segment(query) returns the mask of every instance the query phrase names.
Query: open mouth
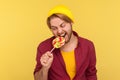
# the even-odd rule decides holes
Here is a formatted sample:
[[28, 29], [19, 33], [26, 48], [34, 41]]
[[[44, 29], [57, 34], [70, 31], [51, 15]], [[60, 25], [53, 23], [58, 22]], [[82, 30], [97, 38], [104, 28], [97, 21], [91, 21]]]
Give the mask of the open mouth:
[[66, 33], [63, 34], [59, 35], [60, 37], [64, 37], [65, 39]]

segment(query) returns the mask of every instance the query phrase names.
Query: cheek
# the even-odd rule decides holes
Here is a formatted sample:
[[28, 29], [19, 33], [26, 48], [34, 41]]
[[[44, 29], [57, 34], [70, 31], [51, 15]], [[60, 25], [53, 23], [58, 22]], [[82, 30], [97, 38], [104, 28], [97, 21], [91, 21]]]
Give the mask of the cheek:
[[57, 31], [52, 31], [53, 35], [56, 36], [57, 36]]

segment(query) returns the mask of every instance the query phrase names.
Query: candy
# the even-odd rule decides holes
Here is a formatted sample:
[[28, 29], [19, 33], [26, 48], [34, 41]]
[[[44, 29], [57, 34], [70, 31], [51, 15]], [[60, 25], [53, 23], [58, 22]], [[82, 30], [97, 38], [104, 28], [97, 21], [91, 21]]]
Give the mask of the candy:
[[65, 44], [65, 40], [64, 37], [58, 37], [54, 39], [52, 43], [55, 48], [59, 48]]
[[52, 52], [55, 48], [59, 48], [65, 44], [65, 38], [63, 37], [57, 37], [52, 41], [52, 45], [55, 47], [49, 52]]

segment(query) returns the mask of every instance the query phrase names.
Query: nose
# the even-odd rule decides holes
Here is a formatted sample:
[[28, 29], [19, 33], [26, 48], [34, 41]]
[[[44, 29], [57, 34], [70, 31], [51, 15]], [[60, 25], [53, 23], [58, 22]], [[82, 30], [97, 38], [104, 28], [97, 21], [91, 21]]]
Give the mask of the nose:
[[59, 36], [61, 34], [63, 30], [60, 28], [59, 27], [57, 32]]

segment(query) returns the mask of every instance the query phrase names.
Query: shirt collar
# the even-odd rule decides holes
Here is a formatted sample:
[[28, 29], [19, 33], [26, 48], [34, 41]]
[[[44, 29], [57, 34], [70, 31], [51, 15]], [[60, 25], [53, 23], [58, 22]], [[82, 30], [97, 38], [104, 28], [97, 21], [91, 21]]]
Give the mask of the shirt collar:
[[78, 32], [73, 31], [73, 34], [77, 37], [78, 41], [78, 45], [76, 46], [80, 46], [80, 36], [76, 33]]

